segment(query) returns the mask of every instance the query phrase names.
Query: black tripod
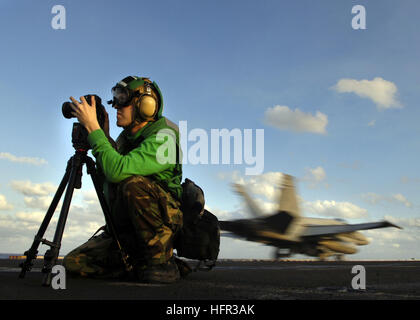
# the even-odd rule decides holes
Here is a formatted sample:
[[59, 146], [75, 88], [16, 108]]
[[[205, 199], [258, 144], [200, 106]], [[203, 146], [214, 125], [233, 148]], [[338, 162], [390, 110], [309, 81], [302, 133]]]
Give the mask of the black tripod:
[[[81, 144], [77, 142], [81, 135], [79, 131], [85, 129], [79, 127], [76, 122], [73, 127], [73, 145], [75, 148], [75, 153], [68, 161], [65, 174], [58, 188], [54, 197], [29, 250], [24, 253], [26, 260], [20, 264], [21, 270], [19, 277], [23, 279], [27, 271], [30, 271], [33, 265], [33, 259], [36, 259], [40, 243], [50, 246], [44, 256], [44, 265], [42, 271], [45, 274], [43, 282], [43, 286], [50, 286], [52, 278], [51, 272], [53, 267], [56, 263], [58, 257], [65, 225], [74, 189], [81, 189], [81, 183], [83, 164], [87, 164], [87, 172], [91, 177], [102, 209], [104, 214], [108, 231], [114, 239], [120, 251], [127, 272], [131, 271], [132, 267], [128, 261], [128, 256], [122, 248], [112, 221], [107, 204], [102, 193], [102, 187], [99, 182], [96, 171], [95, 163], [87, 154], [88, 147], [87, 143]], [[49, 241], [43, 238], [45, 232], [55, 211], [66, 186], [67, 188], [57, 225], [53, 241]]]

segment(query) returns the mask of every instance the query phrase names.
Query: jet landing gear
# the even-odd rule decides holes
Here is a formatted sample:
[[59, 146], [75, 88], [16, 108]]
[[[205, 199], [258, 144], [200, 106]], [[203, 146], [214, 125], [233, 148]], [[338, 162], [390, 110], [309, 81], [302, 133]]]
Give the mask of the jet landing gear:
[[338, 261], [345, 261], [345, 255], [343, 254], [336, 254], [326, 253], [322, 253], [318, 255], [319, 260], [322, 261], [328, 261], [328, 259], [330, 256], [333, 260]]
[[273, 258], [276, 260], [280, 260], [284, 258], [290, 257], [291, 253], [291, 251], [290, 249], [276, 248], [273, 254]]
[[336, 254], [335, 256], [335, 260], [338, 261], [345, 261], [345, 255], [343, 254]]

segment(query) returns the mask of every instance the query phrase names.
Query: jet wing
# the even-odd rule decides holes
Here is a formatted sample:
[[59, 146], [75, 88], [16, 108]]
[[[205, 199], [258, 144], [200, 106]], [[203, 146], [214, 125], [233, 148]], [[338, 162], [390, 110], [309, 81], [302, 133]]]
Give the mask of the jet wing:
[[387, 221], [383, 221], [379, 222], [367, 223], [347, 225], [346, 224], [342, 225], [320, 225], [322, 226], [312, 225], [306, 226], [306, 227], [301, 237], [315, 237], [332, 235], [344, 233], [349, 233], [360, 230], [364, 230], [380, 228], [391, 227], [395, 227], [400, 229], [402, 228]]

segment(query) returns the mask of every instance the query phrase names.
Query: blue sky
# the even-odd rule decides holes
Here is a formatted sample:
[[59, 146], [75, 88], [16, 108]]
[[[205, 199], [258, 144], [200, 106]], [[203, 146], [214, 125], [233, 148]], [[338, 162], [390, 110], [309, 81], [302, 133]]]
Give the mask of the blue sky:
[[[64, 173], [66, 162], [75, 153], [71, 144], [72, 121], [62, 118], [61, 104], [69, 98], [95, 92], [105, 101], [111, 98], [110, 89], [117, 81], [128, 75], [149, 76], [158, 83], [163, 92], [166, 116], [175, 122], [188, 121], [188, 129], [241, 129], [264, 130], [264, 170], [260, 178], [245, 176], [246, 165], [184, 165], [184, 174], [204, 188], [208, 207], [222, 219], [248, 216], [239, 199], [229, 187], [233, 180], [243, 179], [255, 194], [270, 187], [275, 172], [287, 173], [296, 177], [306, 216], [330, 217], [332, 213], [351, 222], [380, 220], [385, 217], [405, 227], [404, 231], [387, 229], [365, 232], [373, 242], [354, 257], [389, 259], [420, 258], [416, 249], [420, 243], [420, 222], [418, 194], [420, 179], [418, 171], [420, 70], [418, 37], [420, 10], [418, 1], [220, 1], [182, 1], [108, 1], [2, 1], [0, 8], [1, 52], [0, 93], [2, 97], [0, 125], [0, 252], [22, 252], [28, 248], [50, 200]], [[64, 239], [62, 253], [84, 241], [102, 220], [89, 179], [85, 172], [83, 190], [76, 193]], [[270, 250], [260, 245], [228, 239], [222, 241], [221, 257], [268, 257]], [[353, 5], [363, 5], [366, 9], [366, 30], [354, 30], [351, 26]], [[53, 6], [60, 4], [66, 8], [66, 30], [54, 30], [51, 25]], [[111, 121], [111, 136], [116, 137], [121, 130], [115, 126], [115, 111], [108, 108]], [[261, 196], [259, 200], [269, 208], [272, 198]]]

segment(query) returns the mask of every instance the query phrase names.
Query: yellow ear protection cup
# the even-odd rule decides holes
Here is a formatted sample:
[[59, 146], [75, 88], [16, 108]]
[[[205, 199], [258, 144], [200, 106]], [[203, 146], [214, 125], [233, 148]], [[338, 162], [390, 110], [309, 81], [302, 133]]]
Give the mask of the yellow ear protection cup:
[[155, 93], [152, 88], [152, 84], [149, 79], [143, 78], [144, 82], [144, 86], [140, 87], [138, 90], [140, 96], [135, 98], [133, 104], [139, 116], [142, 120], [149, 121], [154, 120], [158, 110], [158, 99]]

